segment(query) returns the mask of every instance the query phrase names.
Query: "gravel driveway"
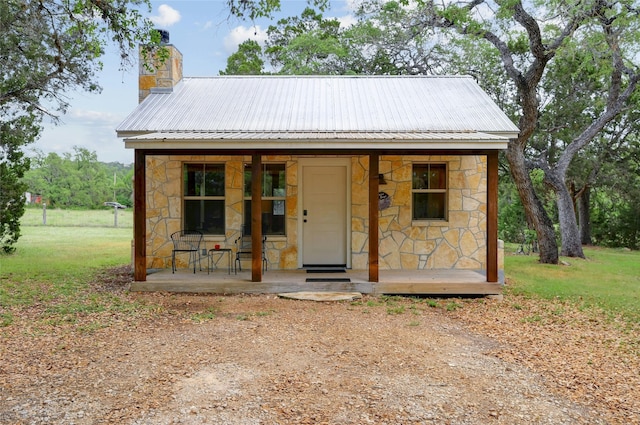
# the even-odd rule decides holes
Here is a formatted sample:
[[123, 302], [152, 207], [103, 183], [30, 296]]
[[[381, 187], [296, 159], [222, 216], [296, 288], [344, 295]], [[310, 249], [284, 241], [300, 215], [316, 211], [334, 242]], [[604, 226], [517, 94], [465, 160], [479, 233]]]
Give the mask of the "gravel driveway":
[[[490, 336], [491, 325], [482, 324], [486, 319], [506, 328], [498, 312], [507, 309], [509, 302], [430, 300], [394, 298], [365, 298], [357, 302], [322, 302], [287, 300], [272, 296], [209, 296], [156, 294], [127, 295], [160, 307], [145, 317], [98, 317], [108, 327], [93, 329], [59, 326], [46, 330], [30, 329], [28, 319], [1, 330], [0, 369], [0, 423], [5, 424], [565, 424], [638, 423], [637, 396], [629, 397], [625, 417], [618, 417], [599, 402], [581, 398], [579, 392], [564, 391], [552, 375], [513, 353], [528, 352], [506, 337]], [[523, 331], [525, 322], [514, 319], [512, 328]]]

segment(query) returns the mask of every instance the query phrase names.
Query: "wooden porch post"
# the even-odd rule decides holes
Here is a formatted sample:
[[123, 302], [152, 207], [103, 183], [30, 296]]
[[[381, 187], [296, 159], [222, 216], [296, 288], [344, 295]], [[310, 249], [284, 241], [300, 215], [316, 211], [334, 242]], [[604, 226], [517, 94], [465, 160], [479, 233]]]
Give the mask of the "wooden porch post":
[[487, 154], [487, 223], [486, 227], [487, 235], [487, 251], [486, 256], [487, 278], [487, 282], [498, 282], [498, 151], [492, 151]]
[[369, 154], [369, 282], [379, 282], [379, 219], [378, 197], [379, 187], [379, 154], [376, 152]]
[[146, 281], [146, 185], [146, 152], [143, 150], [136, 149], [134, 156], [134, 239], [134, 281]]
[[262, 170], [261, 155], [255, 152], [252, 156], [252, 198], [251, 219], [252, 241], [252, 282], [262, 282], [262, 207], [261, 203], [262, 191]]

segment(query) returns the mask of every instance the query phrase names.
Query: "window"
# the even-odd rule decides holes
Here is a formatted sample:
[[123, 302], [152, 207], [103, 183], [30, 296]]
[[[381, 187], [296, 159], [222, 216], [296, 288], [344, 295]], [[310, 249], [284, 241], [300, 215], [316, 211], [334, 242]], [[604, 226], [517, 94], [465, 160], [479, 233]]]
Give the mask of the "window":
[[[285, 168], [285, 164], [263, 164], [262, 177], [262, 218], [263, 234], [268, 235], [285, 235], [285, 207], [286, 191]], [[251, 202], [252, 180], [252, 170], [250, 164], [246, 164], [244, 170], [244, 214], [245, 232], [251, 234]]]
[[414, 164], [413, 169], [412, 192], [412, 220], [447, 220], [447, 169], [446, 164]]
[[225, 234], [225, 169], [224, 164], [185, 164], [183, 177], [184, 185], [183, 191], [184, 195], [184, 228], [188, 230], [198, 230], [206, 234], [221, 235]]

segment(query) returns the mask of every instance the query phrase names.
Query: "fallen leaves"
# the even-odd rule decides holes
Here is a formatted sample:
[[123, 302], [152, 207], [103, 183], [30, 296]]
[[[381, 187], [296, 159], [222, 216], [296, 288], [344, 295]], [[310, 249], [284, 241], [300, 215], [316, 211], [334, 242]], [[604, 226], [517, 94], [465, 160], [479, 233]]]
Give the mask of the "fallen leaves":
[[579, 403], [583, 403], [597, 409], [605, 410], [611, 422], [623, 424], [640, 423], [640, 358], [640, 326], [606, 314], [594, 308], [582, 309], [569, 301], [534, 299], [508, 294], [502, 302], [484, 300], [480, 302], [466, 302], [463, 308], [449, 314], [467, 324], [470, 329], [495, 339], [503, 345], [491, 352], [502, 359], [523, 365], [543, 374], [551, 388]]

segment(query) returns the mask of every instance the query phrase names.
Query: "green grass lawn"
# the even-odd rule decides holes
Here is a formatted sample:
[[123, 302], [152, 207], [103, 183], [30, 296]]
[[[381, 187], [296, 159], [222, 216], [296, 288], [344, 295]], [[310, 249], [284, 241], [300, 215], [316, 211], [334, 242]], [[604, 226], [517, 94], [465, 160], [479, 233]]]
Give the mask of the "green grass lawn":
[[621, 315], [630, 321], [640, 322], [640, 252], [616, 249], [585, 248], [586, 259], [564, 258], [560, 259], [570, 265], [557, 266], [540, 264], [536, 255], [507, 255], [505, 259], [506, 276], [509, 280], [509, 290], [516, 294], [547, 299], [557, 298], [574, 302], [581, 306], [596, 306], [613, 315]]
[[83, 276], [98, 268], [125, 264], [130, 263], [131, 253], [132, 228], [69, 227], [23, 226], [21, 230], [22, 235], [18, 242], [16, 252], [12, 255], [3, 257], [2, 275], [9, 273], [19, 280], [32, 279], [42, 279], [49, 280], [72, 276]]
[[116, 308], [130, 310], [133, 305], [115, 294], [105, 293], [93, 293], [89, 284], [95, 274], [108, 267], [130, 264], [132, 230], [121, 228], [76, 227], [22, 226], [22, 236], [19, 240], [14, 255], [0, 255], [0, 326], [10, 324], [13, 319], [13, 309], [34, 306], [44, 308], [43, 318], [49, 320], [72, 321], [75, 314], [83, 314]]

